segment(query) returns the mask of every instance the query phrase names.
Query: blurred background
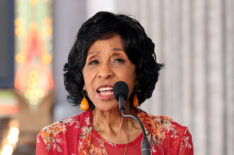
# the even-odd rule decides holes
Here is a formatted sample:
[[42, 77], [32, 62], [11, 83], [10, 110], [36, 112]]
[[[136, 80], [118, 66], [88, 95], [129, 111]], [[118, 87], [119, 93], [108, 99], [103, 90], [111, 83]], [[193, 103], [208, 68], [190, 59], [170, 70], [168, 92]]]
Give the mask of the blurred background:
[[67, 103], [63, 80], [63, 67], [75, 38], [77, 32], [82, 23], [98, 11], [102, 10], [126, 14], [139, 20], [156, 45], [155, 49], [158, 61], [166, 65], [161, 74], [152, 98], [146, 101], [141, 108], [155, 115], [167, 115], [183, 125], [188, 126], [193, 137], [194, 151], [196, 155], [234, 155], [234, 46], [234, 17], [234, 0], [110, 0], [4, 0], [0, 0], [0, 6], [0, 155], [35, 155], [36, 136], [40, 129], [55, 121], [81, 113], [80, 109]]

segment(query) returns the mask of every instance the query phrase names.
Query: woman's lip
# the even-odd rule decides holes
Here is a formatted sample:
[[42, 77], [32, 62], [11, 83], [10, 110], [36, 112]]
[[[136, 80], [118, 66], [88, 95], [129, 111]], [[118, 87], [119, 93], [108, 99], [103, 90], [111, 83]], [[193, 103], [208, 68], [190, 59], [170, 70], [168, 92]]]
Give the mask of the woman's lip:
[[99, 86], [96, 90], [97, 90], [97, 93], [100, 88], [111, 87], [113, 90], [113, 86], [111, 85], [103, 85]]
[[102, 95], [101, 93], [97, 93], [98, 97], [103, 100], [112, 100], [114, 98], [114, 94], [113, 93], [108, 95]]
[[[100, 85], [96, 90], [98, 97], [102, 100], [106, 100], [104, 101], [111, 100], [114, 98], [113, 90], [113, 85]], [[101, 88], [106, 88], [104, 87], [108, 87], [112, 88], [112, 90], [103, 91], [106, 92], [111, 92], [111, 94], [105, 95], [104, 95], [98, 90]]]

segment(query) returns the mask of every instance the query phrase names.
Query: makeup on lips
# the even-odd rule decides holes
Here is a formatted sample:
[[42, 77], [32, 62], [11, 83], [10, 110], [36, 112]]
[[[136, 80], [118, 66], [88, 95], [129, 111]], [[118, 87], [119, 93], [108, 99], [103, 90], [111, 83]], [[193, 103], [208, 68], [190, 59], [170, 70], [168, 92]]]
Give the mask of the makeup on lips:
[[98, 95], [101, 99], [108, 100], [113, 98], [114, 97], [113, 92], [113, 86], [107, 85], [102, 85], [104, 86], [100, 86], [97, 90]]

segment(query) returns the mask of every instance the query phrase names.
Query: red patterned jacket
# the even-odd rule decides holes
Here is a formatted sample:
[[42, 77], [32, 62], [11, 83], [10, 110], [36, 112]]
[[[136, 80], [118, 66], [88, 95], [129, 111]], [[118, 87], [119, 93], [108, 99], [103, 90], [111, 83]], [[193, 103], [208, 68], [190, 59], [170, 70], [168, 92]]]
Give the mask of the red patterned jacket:
[[[48, 126], [41, 130], [37, 137], [37, 144], [36, 155], [85, 155], [89, 154], [98, 155], [105, 155], [109, 153], [112, 155], [119, 154], [119, 151], [123, 151], [125, 152], [120, 154], [141, 154], [140, 147], [140, 142], [142, 138], [142, 135], [140, 136], [133, 142], [128, 146], [125, 144], [111, 144], [99, 136], [92, 128], [92, 112], [93, 111], [89, 110], [77, 116], [65, 119]], [[139, 110], [138, 115], [143, 124], [145, 128], [148, 139], [151, 145], [151, 151], [152, 155], [193, 155], [193, 147], [191, 134], [189, 133], [188, 128], [184, 127], [173, 121], [167, 117], [163, 116], [156, 116], [150, 115], [144, 112]]]

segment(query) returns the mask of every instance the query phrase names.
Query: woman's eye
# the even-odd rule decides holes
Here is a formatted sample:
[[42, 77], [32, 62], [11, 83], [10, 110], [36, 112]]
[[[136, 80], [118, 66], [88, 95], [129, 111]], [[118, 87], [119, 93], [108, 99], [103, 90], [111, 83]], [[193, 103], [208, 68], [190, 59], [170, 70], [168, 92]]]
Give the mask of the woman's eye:
[[125, 60], [121, 58], [118, 58], [114, 59], [114, 62], [117, 63], [124, 63], [125, 61]]
[[100, 63], [97, 61], [99, 60], [93, 60], [89, 62], [88, 65], [92, 65]]

